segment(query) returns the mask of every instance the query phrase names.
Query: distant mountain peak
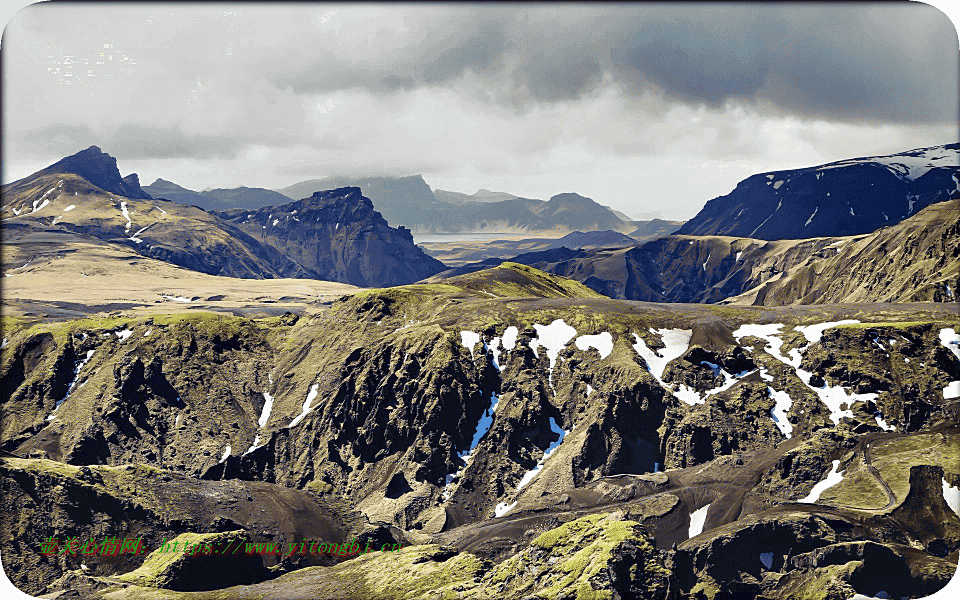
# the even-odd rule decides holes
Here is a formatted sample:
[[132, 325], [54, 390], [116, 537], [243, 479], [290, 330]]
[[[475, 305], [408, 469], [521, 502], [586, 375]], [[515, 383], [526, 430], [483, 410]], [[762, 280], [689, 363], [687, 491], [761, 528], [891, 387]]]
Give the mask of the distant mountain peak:
[[43, 170], [39, 172], [43, 174], [62, 173], [70, 173], [78, 175], [94, 185], [105, 191], [129, 198], [151, 199], [151, 196], [141, 189], [138, 178], [135, 173], [129, 175], [125, 178], [121, 177], [115, 158], [101, 151], [99, 147], [92, 145], [86, 149], [64, 158]]

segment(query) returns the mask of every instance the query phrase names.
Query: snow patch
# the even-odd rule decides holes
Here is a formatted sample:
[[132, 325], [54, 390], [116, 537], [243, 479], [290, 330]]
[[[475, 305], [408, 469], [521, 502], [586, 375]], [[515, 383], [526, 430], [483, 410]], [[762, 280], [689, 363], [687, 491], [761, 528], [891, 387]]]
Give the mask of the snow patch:
[[513, 326], [509, 326], [504, 332], [502, 339], [502, 343], [505, 350], [514, 350], [519, 331], [517, 327]]
[[691, 538], [702, 533], [704, 526], [708, 510], [711, 504], [707, 504], [701, 508], [690, 513], [690, 523], [688, 531], [688, 538]]
[[773, 188], [776, 190], [783, 185], [784, 181], [782, 180], [778, 180], [773, 184]]
[[132, 335], [132, 331], [128, 328], [121, 331], [114, 332], [121, 342], [125, 341]]
[[123, 216], [126, 219], [127, 223], [125, 226], [125, 232], [129, 233], [129, 229], [131, 228], [132, 224], [126, 202], [120, 202], [120, 209]]
[[295, 419], [288, 424], [287, 429], [291, 428], [300, 423], [310, 411], [311, 402], [318, 396], [318, 384], [314, 384], [311, 388], [303, 404], [302, 411]]
[[577, 333], [575, 329], [564, 322], [563, 319], [556, 319], [549, 325], [533, 324], [539, 336], [531, 341], [530, 346], [536, 356], [539, 357], [537, 349], [540, 345], [546, 348], [549, 361], [549, 369], [548, 382], [552, 389], [552, 372], [554, 367], [559, 353], [566, 345]]
[[882, 430], [887, 431], [897, 431], [895, 426], [888, 425], [880, 414], [875, 415], [875, 419], [878, 425]]
[[632, 334], [637, 342], [632, 346], [638, 354], [643, 357], [651, 373], [662, 385], [666, 385], [662, 380], [662, 376], [667, 364], [674, 359], [679, 357], [688, 349], [690, 340], [692, 336], [692, 330], [670, 329], [662, 329], [654, 330], [650, 329], [652, 333], [660, 336], [665, 347], [657, 351], [650, 350], [637, 334]]
[[817, 483], [811, 491], [805, 498], [798, 500], [801, 503], [816, 503], [823, 492], [839, 483], [843, 480], [843, 474], [838, 472], [840, 460], [833, 460], [833, 467], [825, 479]]
[[167, 212], [166, 211], [162, 209], [157, 206], [154, 207], [163, 214], [167, 214]]
[[552, 455], [562, 442], [565, 437], [569, 432], [560, 428], [556, 423], [553, 417], [549, 418], [551, 431], [559, 435], [559, 439], [550, 444], [535, 467], [524, 474], [516, 488], [515, 493], [519, 492], [525, 486], [532, 481], [541, 470], [546, 460]]
[[480, 337], [479, 333], [464, 330], [460, 332], [461, 335], [462, 345], [470, 350], [472, 359], [474, 356], [474, 348], [476, 344], [480, 342]]
[[818, 210], [818, 206], [814, 208], [816, 209], [815, 210], [811, 215], [806, 222], [804, 226], [805, 226], [809, 225], [812, 221]]
[[49, 205], [50, 201], [46, 199], [42, 201], [42, 202], [38, 207], [37, 204], [38, 201], [34, 201], [33, 204], [33, 209], [30, 213], [34, 213], [44, 208]]
[[612, 335], [608, 332], [603, 332], [596, 335], [586, 335], [580, 336], [576, 339], [575, 344], [577, 348], [583, 351], [587, 351], [591, 347], [597, 349], [602, 360], [612, 352], [613, 344]]
[[254, 440], [251, 445], [243, 454], [244, 456], [250, 453], [259, 448], [260, 437], [257, 433]]
[[182, 296], [162, 295], [160, 297], [177, 302], [185, 303], [189, 303], [194, 301], [190, 299]]
[[587, 390], [586, 394], [588, 398], [590, 395], [594, 390], [594, 388], [589, 384], [587, 384]]
[[228, 444], [224, 450], [224, 452], [218, 464], [221, 464], [225, 462], [230, 455], [232, 450], [230, 445]]
[[818, 342], [821, 340], [823, 332], [827, 329], [840, 325], [861, 323], [855, 319], [848, 319], [839, 321], [825, 322], [807, 326], [797, 326], [793, 329], [802, 333], [809, 343]]
[[489, 430], [492, 425], [494, 415], [499, 403], [499, 398], [495, 393], [491, 393], [490, 404], [481, 416], [479, 420], [469, 448], [458, 455], [460, 459], [464, 461], [464, 466], [453, 475], [448, 475], [443, 491], [443, 495], [444, 501], [448, 501], [453, 492], [453, 486], [470, 463], [473, 457], [475, 451], [480, 441]]
[[[764, 349], [767, 353], [793, 368], [798, 376], [808, 388], [816, 392], [820, 399], [831, 411], [831, 420], [838, 425], [841, 418], [854, 416], [849, 406], [856, 402], [876, 399], [879, 395], [875, 393], [852, 394], [848, 396], [845, 388], [841, 386], [830, 386], [825, 383], [819, 387], [815, 387], [810, 384], [813, 373], [800, 368], [803, 353], [809, 345], [820, 340], [825, 329], [841, 324], [860, 322], [855, 320], [847, 320], [795, 327], [801, 332], [809, 342], [807, 346], [792, 349], [787, 357], [780, 352], [783, 342], [778, 336], [783, 324], [755, 325], [744, 325], [732, 333], [736, 339], [750, 335], [764, 339], [768, 342]], [[842, 411], [840, 407], [846, 402], [848, 409]]]
[[[83, 368], [90, 360], [94, 354], [94, 350], [92, 349], [87, 351], [85, 358], [84, 358], [77, 362], [74, 371], [75, 375], [68, 387], [68, 389], [64, 397], [56, 402], [54, 413], [66, 399], [70, 396], [80, 377], [80, 372]], [[54, 414], [51, 414], [47, 420], [52, 420]]]
[[76, 205], [72, 205], [72, 204], [68, 206], [61, 212], [68, 212], [76, 208]]
[[264, 427], [270, 416], [272, 409], [274, 398], [267, 392], [263, 392], [265, 402], [258, 420], [259, 427]]
[[515, 502], [509, 504], [504, 502], [498, 504], [495, 508], [495, 517], [497, 518], [501, 517], [514, 508], [517, 504], [516, 500]]
[[948, 482], [944, 479], [942, 479], [942, 486], [944, 499], [950, 508], [960, 516], [960, 487], [956, 486], [950, 486]]
[[787, 392], [783, 391], [778, 391], [768, 386], [768, 394], [775, 399], [776, 403], [773, 409], [771, 409], [770, 413], [776, 425], [788, 440], [791, 438], [793, 425], [787, 420], [787, 413], [790, 409], [792, 405], [792, 400]]
[[943, 388], [943, 394], [945, 399], [949, 399], [956, 398], [960, 397], [960, 381], [951, 381], [947, 386]]
[[960, 335], [952, 328], [945, 328], [940, 330], [939, 337], [940, 343], [949, 350], [960, 360]]

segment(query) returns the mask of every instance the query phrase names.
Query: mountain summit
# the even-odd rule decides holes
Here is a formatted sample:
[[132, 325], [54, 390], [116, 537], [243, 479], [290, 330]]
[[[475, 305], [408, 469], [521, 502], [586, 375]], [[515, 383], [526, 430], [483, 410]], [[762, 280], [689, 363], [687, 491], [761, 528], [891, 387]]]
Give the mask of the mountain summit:
[[771, 240], [853, 235], [873, 232], [879, 228], [895, 224], [934, 203], [960, 197], [960, 144], [955, 143], [901, 152], [897, 154], [849, 159], [813, 167], [757, 174], [741, 181], [731, 193], [709, 201], [696, 217], [687, 222], [677, 233], [691, 235], [719, 235]]
[[72, 173], [77, 175], [103, 190], [121, 196], [138, 199], [152, 199], [150, 195], [141, 189], [137, 175], [133, 173], [125, 177], [121, 177], [117, 164], [117, 160], [96, 146], [92, 146], [75, 154], [64, 158], [38, 173], [42, 175], [61, 173]]

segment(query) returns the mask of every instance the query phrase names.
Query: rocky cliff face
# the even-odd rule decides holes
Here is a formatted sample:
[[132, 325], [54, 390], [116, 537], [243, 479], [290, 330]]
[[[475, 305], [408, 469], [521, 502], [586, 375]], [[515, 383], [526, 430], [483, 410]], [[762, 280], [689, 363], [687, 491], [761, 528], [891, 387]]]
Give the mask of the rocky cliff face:
[[[675, 594], [770, 594], [777, 590], [810, 588], [827, 576], [843, 583], [835, 592], [868, 591], [855, 564], [837, 572], [826, 557], [896, 566], [936, 582], [946, 581], [941, 568], [960, 549], [960, 537], [934, 533], [889, 511], [936, 492], [931, 475], [922, 486], [909, 478], [911, 465], [940, 466], [943, 481], [957, 485], [956, 402], [942, 387], [960, 376], [960, 363], [948, 346], [956, 316], [933, 307], [770, 309], [653, 305], [605, 299], [578, 283], [512, 264], [435, 284], [365, 291], [339, 301], [317, 318], [248, 319], [197, 314], [15, 326], [0, 364], [4, 408], [1, 449], [19, 456], [44, 456], [70, 476], [83, 466], [104, 476], [126, 463], [139, 463], [187, 478], [200, 488], [213, 483], [272, 486], [322, 501], [345, 517], [352, 509], [411, 540], [451, 546], [433, 559], [411, 549], [409, 574], [454, 560], [472, 563], [467, 584], [454, 572], [433, 573], [479, 598], [529, 588], [524, 573], [541, 573], [543, 585], [601, 590], [671, 589]], [[214, 532], [213, 513], [256, 533], [240, 515], [204, 507], [194, 529]], [[47, 464], [11, 463], [3, 477], [28, 492], [27, 474]], [[27, 569], [48, 584], [74, 563], [48, 562]], [[54, 521], [50, 532], [88, 531], [77, 516]], [[845, 475], [813, 501], [803, 500], [834, 473]], [[141, 522], [121, 511], [103, 529]], [[549, 560], [563, 555], [585, 559], [558, 568]], [[163, 500], [151, 514], [175, 512]], [[117, 573], [118, 566], [101, 566], [96, 574]], [[934, 516], [948, 522], [953, 517], [941, 507]], [[862, 527], [863, 510], [877, 519]], [[852, 547], [867, 539], [881, 547]], [[79, 484], [63, 485], [68, 499]], [[18, 532], [23, 541], [42, 530]], [[153, 528], [151, 535], [184, 530]], [[38, 515], [55, 508], [39, 503]]]
[[[370, 200], [362, 195], [359, 188], [341, 188], [316, 193], [309, 198], [281, 206], [267, 207], [254, 211], [241, 210], [214, 214], [265, 245], [276, 249], [282, 257], [291, 259], [315, 278], [348, 283], [360, 286], [387, 286], [413, 282], [430, 276], [443, 269], [443, 265], [415, 246], [410, 231], [402, 227], [394, 230], [374, 208]], [[284, 273], [282, 265], [277, 271]]]
[[691, 235], [720, 235], [771, 240], [864, 234], [899, 222], [931, 204], [960, 197], [960, 143], [914, 150], [893, 155], [851, 159], [809, 168], [757, 174], [739, 183], [732, 193], [708, 201], [699, 214], [683, 225], [677, 233]]

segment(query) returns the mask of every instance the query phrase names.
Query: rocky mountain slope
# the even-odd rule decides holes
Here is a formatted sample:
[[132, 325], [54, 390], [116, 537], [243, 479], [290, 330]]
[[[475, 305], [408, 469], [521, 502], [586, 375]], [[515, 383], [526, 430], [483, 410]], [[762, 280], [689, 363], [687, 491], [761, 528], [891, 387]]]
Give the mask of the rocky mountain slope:
[[[6, 244], [45, 235], [48, 242], [57, 237], [66, 252], [74, 244], [95, 240], [121, 246], [138, 254], [209, 274], [259, 279], [281, 277], [323, 279], [363, 286], [413, 282], [441, 270], [443, 265], [416, 248], [408, 231], [391, 229], [365, 198], [345, 192], [304, 200], [274, 210], [290, 212], [295, 204], [312, 216], [294, 228], [295, 219], [284, 218], [283, 235], [278, 235], [266, 212], [262, 229], [224, 213], [213, 214], [195, 207], [151, 198], [143, 193], [135, 199], [102, 189], [69, 169], [81, 156], [87, 173], [116, 172], [116, 161], [111, 156], [89, 149], [17, 182], [3, 187], [2, 225]], [[26, 254], [24, 264], [3, 263], [4, 271], [28, 265], [34, 256]]]
[[217, 210], [223, 211], [236, 208], [247, 209], [257, 209], [269, 206], [278, 206], [288, 203], [290, 199], [282, 194], [262, 188], [241, 187], [229, 189], [214, 189], [198, 192], [184, 188], [174, 183], [159, 178], [153, 183], [143, 189], [157, 198], [162, 198], [182, 204], [194, 205], [208, 211]]
[[[770, 241], [722, 236], [702, 236], [668, 235], [631, 248], [586, 250], [554, 249], [523, 254], [508, 259], [576, 280], [609, 297], [658, 302], [694, 302], [775, 305], [881, 301], [886, 302], [954, 302], [960, 282], [960, 256], [956, 242], [960, 233], [960, 199], [934, 204], [898, 224], [861, 236]], [[432, 281], [498, 265], [503, 259], [491, 259], [439, 273]]]
[[743, 180], [730, 194], [708, 201], [698, 215], [684, 224], [677, 233], [691, 235], [718, 235], [772, 240], [854, 235], [872, 232], [882, 227], [893, 225], [932, 204], [960, 197], [960, 144], [948, 144], [889, 155], [850, 159], [813, 167], [757, 174]]
[[290, 258], [318, 279], [344, 282], [363, 286], [378, 285], [389, 286], [416, 281], [430, 276], [444, 268], [441, 262], [427, 255], [415, 245], [410, 231], [401, 226], [397, 229], [391, 228], [369, 199], [363, 196], [359, 188], [341, 188], [317, 193], [310, 197], [296, 202], [253, 210], [238, 209], [214, 214], [264, 245], [276, 249], [284, 257]]
[[276, 191], [291, 197], [333, 187], [359, 187], [373, 202], [374, 206], [389, 222], [407, 227], [415, 234], [429, 234], [476, 232], [520, 233], [549, 232], [561, 235], [577, 230], [612, 230], [627, 234], [638, 227], [631, 222], [623, 220], [609, 208], [578, 194], [568, 193], [555, 195], [548, 201], [515, 197], [496, 197], [467, 202], [461, 197], [451, 197], [449, 193], [441, 194], [439, 199], [420, 175], [397, 178], [378, 177], [366, 178], [347, 178], [339, 177], [303, 182]]
[[[953, 491], [960, 482], [956, 380], [960, 380], [957, 313], [937, 305], [830, 306], [765, 308], [646, 304], [605, 298], [581, 284], [513, 263], [438, 283], [362, 291], [341, 299], [315, 317], [252, 319], [200, 313], [58, 322], [17, 321], [5, 327], [6, 345], [0, 359], [0, 449], [23, 459], [6, 459], [0, 476], [8, 496], [25, 502], [38, 487], [64, 499], [56, 518], [4, 523], [4, 561], [44, 536], [92, 535], [107, 531], [147, 532], [152, 540], [175, 533], [243, 530], [252, 539], [375, 534], [414, 545], [394, 554], [353, 557], [337, 565], [273, 572], [225, 592], [232, 597], [384, 597], [412, 598], [447, 589], [464, 597], [597, 596], [688, 598], [767, 597], [847, 598], [855, 593], [919, 595], [940, 588], [956, 568], [960, 531]], [[141, 597], [169, 584], [143, 575], [119, 580], [145, 557], [121, 565], [87, 556], [85, 573], [75, 558], [34, 554], [25, 559], [16, 584], [54, 596], [82, 589], [91, 596]], [[277, 531], [273, 514], [253, 526], [246, 508], [254, 484], [265, 494], [296, 492], [331, 527], [326, 531]], [[221, 499], [182, 511], [195, 517], [175, 526], [151, 515], [173, 515], [172, 500], [151, 486], [135, 494], [116, 474], [127, 462], [146, 465], [176, 488]], [[94, 513], [109, 497], [118, 500], [109, 522]], [[57, 509], [34, 499], [37, 517]]]

